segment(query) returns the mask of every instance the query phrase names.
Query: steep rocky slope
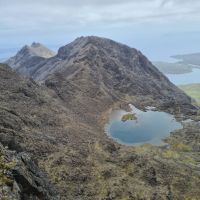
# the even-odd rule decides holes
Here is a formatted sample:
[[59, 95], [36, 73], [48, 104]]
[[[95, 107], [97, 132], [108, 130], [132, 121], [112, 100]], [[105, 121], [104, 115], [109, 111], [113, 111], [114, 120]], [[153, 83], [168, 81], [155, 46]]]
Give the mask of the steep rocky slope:
[[52, 57], [56, 54], [54, 52], [50, 50], [42, 44], [33, 42], [31, 46], [26, 45], [13, 57], [12, 57], [5, 62], [7, 64], [21, 73], [26, 75], [30, 75], [32, 74], [32, 70], [35, 70], [32, 67], [40, 62], [46, 60], [44, 59]]
[[[56, 56], [48, 59], [32, 67], [36, 69], [32, 77], [43, 82], [41, 86], [31, 79], [23, 78], [5, 66], [1, 66], [0, 70], [0, 100], [1, 104], [0, 125], [0, 141], [10, 149], [15, 150], [19, 153], [28, 152], [38, 162], [39, 170], [44, 171], [57, 188], [62, 199], [76, 200], [135, 199], [164, 199], [197, 199], [200, 195], [199, 191], [200, 179], [199, 155], [200, 147], [200, 126], [198, 122], [198, 111], [191, 103], [191, 99], [171, 83], [138, 51], [110, 40], [94, 37], [81, 37], [70, 44], [61, 48]], [[174, 133], [166, 140], [170, 144], [168, 148], [146, 145], [139, 147], [128, 147], [120, 145], [108, 138], [104, 132], [104, 123], [108, 115], [109, 110], [121, 107], [125, 108], [129, 102], [142, 109], [146, 106], [153, 105], [159, 109], [173, 113], [180, 119], [189, 118], [196, 120], [185, 124], [183, 130]], [[54, 198], [53, 194], [48, 198]]]
[[[50, 183], [46, 176], [39, 168], [31, 155], [35, 155], [34, 158], [39, 157], [50, 151], [55, 151], [56, 148], [52, 141], [51, 134], [55, 134], [57, 121], [56, 111], [49, 109], [49, 105], [55, 106], [49, 103], [49, 98], [46, 92], [35, 83], [32, 81], [21, 77], [14, 72], [6, 65], [0, 65], [0, 141], [7, 149], [0, 145], [0, 154], [1, 158], [0, 169], [0, 185], [1, 189], [0, 196], [1, 199], [21, 199], [59, 199], [55, 189]], [[54, 128], [53, 130], [51, 123], [54, 123]], [[59, 141], [59, 134], [57, 138]]]
[[[3, 187], [6, 185], [5, 191], [0, 195], [9, 199], [30, 199], [34, 198], [45, 199], [60, 199], [49, 182], [50, 182], [41, 171], [37, 166], [36, 163], [45, 162], [49, 167], [49, 157], [56, 158], [54, 155], [60, 155], [65, 149], [69, 149], [69, 153], [76, 151], [82, 154], [79, 158], [79, 162], [83, 162], [82, 169], [83, 170], [87, 168], [84, 163], [85, 156], [87, 155], [88, 149], [88, 145], [96, 140], [100, 141], [104, 138], [103, 134], [98, 135], [99, 132], [93, 127], [81, 122], [80, 117], [66, 106], [64, 107], [62, 102], [55, 93], [44, 86], [41, 86], [32, 80], [27, 78], [22, 77], [7, 66], [0, 64], [0, 136], [0, 141], [9, 151], [5, 150], [2, 146], [1, 155], [3, 159], [5, 157], [8, 163], [14, 163], [14, 166], [11, 166], [0, 181], [1, 182], [0, 186]], [[58, 160], [52, 165], [60, 170], [61, 169], [58, 164]], [[73, 164], [70, 157], [68, 165], [73, 168]], [[4, 170], [4, 166], [0, 165], [0, 171]], [[12, 196], [12, 191], [16, 190], [14, 195], [15, 197]], [[65, 185], [65, 190], [69, 186]], [[80, 174], [79, 178], [84, 175]], [[33, 158], [36, 162], [32, 162]], [[77, 169], [75, 167], [72, 171]]]
[[[92, 102], [98, 102], [98, 98], [101, 98], [106, 101], [101, 103], [104, 105], [108, 100], [112, 105], [113, 101], [122, 101], [127, 96], [134, 97], [136, 103], [153, 105], [154, 103], [158, 107], [160, 106], [171, 107], [179, 104], [187, 113], [187, 109], [190, 108], [190, 98], [188, 97], [176, 87], [160, 72], [154, 67], [142, 53], [135, 49], [108, 39], [90, 36], [92, 37], [80, 37], [73, 42], [65, 46], [60, 48], [57, 55], [51, 58], [40, 61], [36, 59], [31, 63], [26, 63], [26, 68], [32, 68], [30, 75], [37, 81], [46, 81], [47, 85], [52, 88], [55, 86], [66, 98], [71, 98], [76, 97], [72, 100], [75, 102], [79, 96], [81, 103], [85, 99], [92, 98]], [[22, 59], [26, 60], [26, 56]], [[22, 74], [26, 74], [22, 70]]]
[[57, 57], [47, 60], [45, 65], [40, 66], [37, 71], [33, 76], [34, 79], [44, 81], [48, 87], [53, 88], [61, 98], [73, 103], [73, 108], [83, 104], [83, 107], [88, 105], [87, 112], [93, 112], [98, 109], [107, 109], [106, 105], [111, 105], [115, 102], [125, 102], [129, 101], [139, 107], [151, 105], [165, 109], [173, 109], [180, 107], [181, 111], [186, 113], [191, 111], [191, 99], [175, 86], [160, 72], [155, 68], [141, 52], [110, 40], [96, 37], [82, 37], [67, 45], [59, 49]]

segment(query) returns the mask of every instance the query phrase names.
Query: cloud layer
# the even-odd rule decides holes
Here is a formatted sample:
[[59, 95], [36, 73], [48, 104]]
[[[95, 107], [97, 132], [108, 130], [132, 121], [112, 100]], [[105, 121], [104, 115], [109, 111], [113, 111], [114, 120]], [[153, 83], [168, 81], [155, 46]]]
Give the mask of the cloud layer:
[[173, 20], [200, 20], [200, 1], [196, 0], [139, 0], [90, 0], [33, 0], [0, 0], [0, 6], [1, 10], [0, 15], [0, 31], [10, 31], [13, 29], [28, 30], [48, 28], [53, 29], [57, 27], [62, 27], [75, 28], [78, 26], [88, 26], [103, 25], [114, 26], [126, 24], [134, 24], [148, 22], [159, 23], [164, 23]]
[[134, 47], [138, 48], [147, 54], [157, 59], [159, 53], [167, 55], [190, 52], [200, 49], [199, 45], [200, 41], [200, 28], [199, 24], [200, 20], [200, 0], [0, 0], [0, 50], [5, 52], [5, 48], [9, 48], [7, 51], [9, 55], [10, 48], [19, 48], [25, 44], [29, 44], [34, 40], [44, 43], [50, 46], [60, 46], [69, 42], [79, 35], [97, 35], [105, 37], [109, 37], [113, 39], [127, 44]]

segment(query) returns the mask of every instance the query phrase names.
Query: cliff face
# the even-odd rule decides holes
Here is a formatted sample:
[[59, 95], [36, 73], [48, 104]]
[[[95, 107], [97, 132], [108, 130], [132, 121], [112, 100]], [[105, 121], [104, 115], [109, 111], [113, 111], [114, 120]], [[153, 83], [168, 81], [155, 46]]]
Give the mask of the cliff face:
[[[26, 174], [26, 170], [32, 171], [31, 178], [31, 190], [27, 189], [27, 191], [35, 191], [36, 186], [42, 188], [42, 197], [36, 190], [36, 197], [26, 196], [26, 199], [47, 199], [58, 198], [57, 193], [47, 192], [51, 181], [56, 187], [61, 199], [79, 200], [108, 199], [164, 199], [186, 199], [191, 198], [196, 199], [200, 196], [199, 189], [200, 180], [199, 169], [199, 155], [200, 143], [199, 132], [200, 128], [198, 122], [191, 122], [184, 126], [183, 130], [171, 135], [167, 140], [170, 145], [169, 149], [145, 145], [141, 147], [127, 147], [119, 144], [108, 138], [104, 131], [104, 125], [109, 109], [121, 107], [125, 108], [127, 104], [131, 103], [142, 109], [146, 106], [155, 106], [159, 109], [177, 114], [181, 119], [190, 117], [196, 120], [198, 119], [196, 108], [192, 106], [190, 98], [176, 87], [150, 63], [146, 57], [136, 50], [110, 40], [96, 37], [81, 37], [70, 44], [60, 48], [56, 56], [44, 59], [31, 66], [31, 73], [32, 79], [22, 77], [7, 66], [0, 64], [0, 140], [3, 145], [15, 151], [15, 157], [19, 156], [19, 164], [21, 159], [27, 158], [23, 167], [25, 171], [17, 171], [18, 176], [14, 178], [21, 188], [21, 195], [27, 195], [26, 188], [26, 181], [20, 181], [25, 179], [19, 174]], [[35, 176], [40, 178], [39, 183], [35, 180]], [[31, 157], [37, 162], [29, 162]], [[38, 85], [37, 80], [43, 83]], [[29, 64], [24, 67], [29, 68]], [[43, 175], [42, 170], [47, 175]]]

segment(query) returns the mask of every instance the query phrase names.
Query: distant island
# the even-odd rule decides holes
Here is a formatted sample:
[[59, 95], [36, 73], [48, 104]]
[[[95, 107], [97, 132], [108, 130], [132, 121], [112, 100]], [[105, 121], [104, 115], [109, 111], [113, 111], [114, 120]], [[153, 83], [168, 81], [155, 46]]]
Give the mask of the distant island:
[[187, 64], [196, 65], [200, 65], [200, 53], [194, 53], [192, 54], [175, 55], [170, 57], [177, 59], [182, 60], [183, 63]]
[[166, 62], [156, 61], [158, 62], [153, 62], [153, 63], [162, 73], [167, 74], [183, 74], [192, 72], [193, 67], [192, 66], [181, 62], [173, 63]]
[[200, 70], [200, 53], [194, 53], [194, 54], [176, 55], [170, 57], [179, 60], [179, 61], [174, 63], [158, 61], [154, 61], [153, 63], [162, 73], [167, 74], [183, 74], [192, 72], [193, 68], [199, 68]]
[[135, 114], [133, 113], [130, 113], [123, 115], [121, 120], [124, 122], [128, 121], [129, 120], [137, 120], [137, 118]]

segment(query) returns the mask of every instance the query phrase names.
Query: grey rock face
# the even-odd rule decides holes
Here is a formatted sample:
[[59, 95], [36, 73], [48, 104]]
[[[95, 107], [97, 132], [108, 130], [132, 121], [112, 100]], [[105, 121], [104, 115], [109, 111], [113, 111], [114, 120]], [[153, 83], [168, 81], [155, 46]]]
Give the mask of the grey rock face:
[[[4, 170], [4, 180], [7, 176], [7, 182], [3, 182], [4, 186], [1, 185], [2, 193], [0, 191], [0, 198], [4, 198], [10, 200], [24, 200], [22, 199], [31, 200], [58, 200], [60, 199], [53, 185], [51, 185], [49, 181], [45, 175], [41, 171], [32, 159], [27, 153], [17, 153], [13, 151], [6, 149], [0, 144], [1, 157], [4, 157], [4, 160], [6, 168]], [[1, 168], [2, 171], [2, 165]]]
[[30, 46], [26, 45], [13, 57], [12, 57], [5, 62], [7, 64], [17, 71], [25, 75], [27, 75], [31, 76], [33, 69], [34, 71], [34, 66], [48, 58], [52, 57], [56, 54], [54, 52], [50, 50], [46, 47], [39, 43], [35, 43], [35, 42]]

